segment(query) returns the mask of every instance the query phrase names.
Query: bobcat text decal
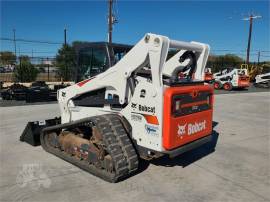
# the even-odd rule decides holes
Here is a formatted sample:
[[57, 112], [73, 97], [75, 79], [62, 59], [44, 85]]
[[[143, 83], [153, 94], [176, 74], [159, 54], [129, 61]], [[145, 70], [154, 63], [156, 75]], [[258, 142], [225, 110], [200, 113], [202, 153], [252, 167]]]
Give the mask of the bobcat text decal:
[[201, 122], [195, 122], [193, 125], [192, 123], [181, 125], [178, 124], [178, 129], [177, 134], [180, 136], [184, 135], [184, 133], [185, 135], [187, 130], [187, 135], [191, 135], [195, 133], [199, 132], [206, 129], [206, 120], [205, 120]]
[[132, 103], [131, 106], [133, 109], [137, 109], [142, 112], [146, 112], [155, 113], [155, 107], [152, 107], [148, 106], [135, 103]]

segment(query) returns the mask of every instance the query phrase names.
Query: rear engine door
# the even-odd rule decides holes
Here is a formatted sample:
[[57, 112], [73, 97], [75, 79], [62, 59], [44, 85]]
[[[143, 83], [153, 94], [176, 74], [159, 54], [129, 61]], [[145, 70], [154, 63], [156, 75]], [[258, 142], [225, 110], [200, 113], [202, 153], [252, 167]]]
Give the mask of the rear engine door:
[[195, 85], [193, 86], [170, 87], [165, 90], [164, 94], [163, 135], [163, 146], [166, 150], [170, 150], [181, 146], [203, 137], [211, 134], [212, 130], [213, 99], [213, 88], [208, 85]]

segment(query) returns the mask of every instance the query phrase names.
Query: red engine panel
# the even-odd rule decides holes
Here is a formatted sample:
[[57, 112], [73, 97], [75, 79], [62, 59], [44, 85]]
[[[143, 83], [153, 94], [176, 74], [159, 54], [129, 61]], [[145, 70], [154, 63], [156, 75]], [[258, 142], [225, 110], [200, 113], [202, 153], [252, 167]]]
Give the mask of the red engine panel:
[[204, 77], [205, 81], [209, 81], [213, 80], [213, 74], [211, 73], [205, 73], [205, 79]]
[[170, 150], [176, 148], [200, 138], [211, 134], [212, 130], [213, 98], [213, 88], [208, 85], [198, 85], [194, 86], [172, 87], [166, 89], [164, 95], [164, 104], [163, 127], [163, 146], [166, 150]]
[[238, 82], [238, 86], [241, 87], [249, 87], [250, 83], [249, 82], [249, 77], [247, 76], [239, 76]]

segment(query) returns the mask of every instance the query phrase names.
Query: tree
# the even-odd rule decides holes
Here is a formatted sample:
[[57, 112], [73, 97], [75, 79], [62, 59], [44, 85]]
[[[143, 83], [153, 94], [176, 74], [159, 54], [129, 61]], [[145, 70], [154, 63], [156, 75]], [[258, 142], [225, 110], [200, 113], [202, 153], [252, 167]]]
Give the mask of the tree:
[[67, 81], [74, 80], [75, 78], [76, 57], [74, 48], [72, 47], [74, 46], [67, 45], [63, 45], [61, 49], [58, 50], [58, 53], [56, 57], [56, 63], [57, 67], [59, 67], [58, 71], [58, 75], [65, 81]]
[[4, 65], [15, 64], [16, 62], [16, 57], [12, 52], [8, 51], [2, 51], [4, 52], [0, 52], [0, 64]]
[[25, 55], [20, 55], [19, 57], [19, 61], [22, 62], [30, 63], [30, 59], [29, 56]]
[[39, 72], [30, 62], [30, 60], [28, 56], [19, 56], [20, 64], [16, 66], [14, 74], [17, 81], [24, 82], [30, 82], [35, 81], [36, 77]]
[[232, 67], [238, 67], [238, 69], [243, 62], [244, 64], [244, 60], [236, 55], [232, 54], [225, 54], [227, 55], [222, 55], [218, 56], [214, 55], [209, 56], [207, 64], [207, 67], [211, 68], [213, 72], [216, 72], [221, 70], [225, 68]]

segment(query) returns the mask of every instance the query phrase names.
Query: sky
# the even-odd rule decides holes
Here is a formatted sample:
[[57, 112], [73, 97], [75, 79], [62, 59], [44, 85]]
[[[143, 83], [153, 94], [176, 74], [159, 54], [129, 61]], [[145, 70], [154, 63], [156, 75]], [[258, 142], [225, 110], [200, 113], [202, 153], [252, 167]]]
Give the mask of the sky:
[[[164, 35], [170, 38], [183, 41], [196, 41], [209, 44], [211, 48], [211, 54], [217, 54], [234, 53], [244, 58], [247, 45], [249, 21], [240, 20], [250, 14], [261, 15], [262, 18], [254, 20], [252, 41], [251, 48], [251, 60], [256, 62], [258, 50], [261, 50], [261, 60], [270, 60], [270, 9], [269, 1], [221, 1], [217, 0], [207, 1], [153, 1], [137, 1], [117, 0], [114, 10], [118, 19], [118, 23], [114, 25], [113, 38], [114, 42], [121, 43], [134, 44], [142, 38], [144, 34], [149, 32]], [[107, 41], [107, 1], [70, 1], [4, 1], [0, 0], [1, 14], [1, 38], [13, 38], [13, 29], [16, 29], [16, 39], [37, 40], [63, 43], [63, 29], [67, 28], [67, 39], [69, 44], [76, 40], [83, 41]], [[17, 51], [21, 54], [26, 54], [36, 56], [54, 56], [61, 44], [48, 44], [17, 42]], [[1, 40], [1, 51], [5, 50], [14, 51], [14, 45], [12, 41], [5, 41]]]

